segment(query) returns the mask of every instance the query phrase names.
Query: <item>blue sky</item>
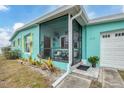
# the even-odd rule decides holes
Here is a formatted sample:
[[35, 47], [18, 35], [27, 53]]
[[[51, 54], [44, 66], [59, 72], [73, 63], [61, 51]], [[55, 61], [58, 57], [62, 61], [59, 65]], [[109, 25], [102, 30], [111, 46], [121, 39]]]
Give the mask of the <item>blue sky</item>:
[[98, 18], [99, 17], [111, 15], [120, 13], [124, 12], [124, 6], [120, 5], [91, 5], [87, 6], [84, 6], [88, 16], [89, 16], [89, 19]]
[[[26, 6], [22, 5], [20, 6], [0, 6], [0, 47], [1, 47], [5, 46], [9, 44], [9, 41], [8, 41], [12, 34], [14, 33], [15, 29], [16, 29], [31, 21], [32, 20], [33, 20], [40, 16], [44, 15], [44, 14], [56, 9], [56, 8], [60, 7], [56, 5], [50, 5], [46, 6], [48, 5], [38, 6], [34, 5], [30, 6], [28, 5]], [[124, 12], [124, 7], [122, 6], [84, 6], [86, 10], [87, 14], [88, 15], [90, 19], [97, 18], [103, 16], [119, 13], [120, 13]]]

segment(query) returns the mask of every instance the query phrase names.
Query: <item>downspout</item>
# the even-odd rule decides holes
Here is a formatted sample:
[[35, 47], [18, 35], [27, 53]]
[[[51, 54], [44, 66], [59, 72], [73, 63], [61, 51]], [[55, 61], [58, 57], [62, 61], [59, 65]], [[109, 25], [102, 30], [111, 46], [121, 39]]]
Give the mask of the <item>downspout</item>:
[[[51, 85], [54, 87], [56, 87], [63, 79], [64, 81], [64, 79], [71, 71], [71, 67], [73, 59], [72, 52], [72, 46], [73, 42], [72, 38], [71, 39], [69, 35], [68, 38], [69, 36], [69, 43], [71, 43], [71, 45], [69, 45], [69, 48], [71, 47], [71, 49], [69, 49], [69, 58], [69, 63], [67, 67], [67, 71], [58, 79]], [[82, 13], [81, 9], [80, 12], [76, 14], [76, 15], [71, 18], [70, 14], [69, 13], [68, 22], [68, 31], [69, 33], [67, 34], [71, 35], [71, 38], [72, 36], [72, 30], [73, 32], [72, 26], [73, 20], [78, 17], [82, 14]]]

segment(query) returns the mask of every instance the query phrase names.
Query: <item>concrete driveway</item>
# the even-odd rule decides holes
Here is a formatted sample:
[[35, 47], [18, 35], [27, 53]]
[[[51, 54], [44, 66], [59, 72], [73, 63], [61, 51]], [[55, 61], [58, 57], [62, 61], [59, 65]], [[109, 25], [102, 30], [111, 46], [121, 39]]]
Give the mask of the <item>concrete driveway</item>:
[[103, 70], [101, 74], [103, 74], [102, 78], [103, 76], [102, 81], [103, 79], [102, 83], [102, 86], [105, 88], [124, 88], [124, 82], [119, 73], [117, 70], [118, 69], [108, 68], [102, 68], [102, 70]]
[[[100, 68], [99, 71], [99, 77], [96, 79], [94, 79], [102, 83], [102, 87], [105, 88], [124, 88], [124, 82], [119, 73], [117, 70], [118, 69], [108, 68]], [[66, 77], [57, 87], [60, 88], [89, 88], [91, 83], [93, 79], [91, 78], [87, 78], [87, 77], [83, 75], [80, 75], [72, 73]]]

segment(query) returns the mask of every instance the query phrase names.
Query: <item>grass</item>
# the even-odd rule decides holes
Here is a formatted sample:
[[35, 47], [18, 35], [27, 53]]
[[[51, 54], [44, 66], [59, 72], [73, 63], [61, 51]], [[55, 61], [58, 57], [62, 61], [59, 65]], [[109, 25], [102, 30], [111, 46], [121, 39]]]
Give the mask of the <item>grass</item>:
[[5, 87], [10, 88], [26, 88], [24, 87], [29, 88], [42, 88], [49, 87], [49, 80], [44, 77], [39, 73], [34, 71], [29, 67], [22, 64], [17, 63], [17, 61], [15, 60], [6, 60], [4, 57], [0, 56], [0, 87], [3, 88]]
[[102, 88], [102, 83], [100, 83], [100, 82], [96, 80], [92, 80], [91, 85], [90, 83], [90, 88]]
[[123, 70], [118, 70], [119, 73], [123, 80], [124, 80], [124, 70], [122, 71]]

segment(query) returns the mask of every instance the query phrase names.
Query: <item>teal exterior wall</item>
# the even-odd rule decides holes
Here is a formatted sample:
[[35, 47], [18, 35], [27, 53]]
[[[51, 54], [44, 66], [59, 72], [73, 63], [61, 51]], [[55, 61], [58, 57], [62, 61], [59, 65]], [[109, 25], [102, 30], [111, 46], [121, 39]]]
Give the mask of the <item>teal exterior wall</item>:
[[105, 32], [112, 31], [121, 30], [119, 29], [124, 29], [124, 22], [123, 20], [121, 21], [116, 21], [98, 24], [90, 25], [82, 27], [82, 50], [83, 56], [82, 54], [82, 59], [86, 59], [91, 56], [99, 56], [100, 58], [100, 33]]
[[67, 67], [68, 63], [61, 62], [57, 61], [53, 61], [54, 66], [55, 66], [63, 70], [67, 70]]
[[38, 56], [36, 55], [39, 54], [39, 26], [37, 25], [38, 26], [34, 26], [21, 31], [12, 39], [12, 43], [13, 41], [17, 42], [18, 37], [20, 40], [20, 45], [15, 44], [17, 45], [16, 46], [11, 48], [13, 49], [17, 49], [21, 50], [21, 56], [24, 58], [28, 58], [30, 55], [30, 54], [25, 52], [24, 47], [22, 45], [22, 41], [25, 36], [31, 33], [32, 33], [32, 41], [33, 39], [32, 44], [32, 54], [31, 55], [33, 59], [34, 59]]

